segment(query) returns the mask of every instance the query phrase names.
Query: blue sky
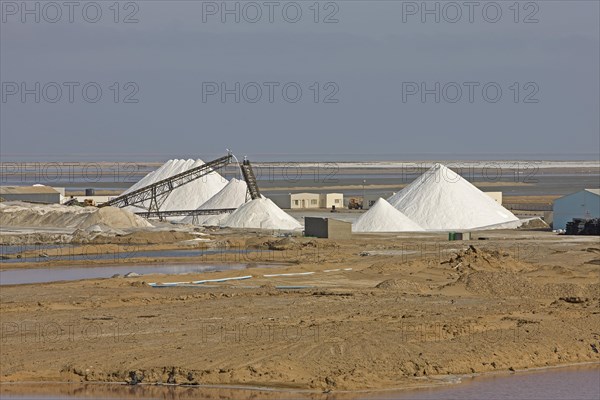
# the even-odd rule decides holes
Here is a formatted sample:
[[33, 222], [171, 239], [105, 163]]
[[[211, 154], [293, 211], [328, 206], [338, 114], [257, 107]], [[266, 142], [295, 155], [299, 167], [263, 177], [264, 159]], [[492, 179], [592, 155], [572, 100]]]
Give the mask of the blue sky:
[[[600, 10], [598, 1], [553, 1], [519, 2], [518, 14], [513, 1], [481, 2], [474, 8], [471, 23], [464, 2], [427, 2], [427, 7], [440, 9], [440, 22], [435, 22], [435, 14], [421, 14], [421, 2], [371, 1], [301, 2], [274, 2], [272, 23], [264, 2], [228, 2], [228, 7], [241, 9], [239, 23], [233, 14], [221, 15], [222, 2], [182, 1], [152, 1], [120, 2], [117, 16], [112, 1], [98, 1], [83, 14], [84, 1], [74, 8], [72, 24], [63, 6], [60, 19], [52, 7], [40, 11], [39, 23], [33, 14], [22, 15], [21, 2], [2, 1], [0, 68], [3, 93], [0, 113], [1, 153], [3, 160], [31, 159], [158, 160], [175, 157], [209, 157], [221, 155], [226, 147], [261, 160], [348, 160], [464, 158], [598, 158], [600, 93]], [[98, 86], [103, 93], [96, 103], [85, 100], [82, 87], [94, 92]], [[87, 22], [95, 18], [96, 3], [103, 12], [97, 23]], [[68, 101], [68, 82], [73, 82], [73, 102]], [[57, 95], [55, 85], [62, 87], [62, 96], [52, 104]], [[263, 16], [254, 22], [248, 20], [256, 17], [257, 4]], [[122, 22], [128, 15], [138, 23]], [[22, 98], [22, 88], [33, 91]], [[462, 15], [459, 19], [455, 5], [459, 5]], [[231, 91], [223, 99], [221, 89]], [[423, 99], [421, 89], [430, 90]], [[36, 2], [26, 2], [33, 10]], [[36, 90], [41, 100], [35, 103]]]

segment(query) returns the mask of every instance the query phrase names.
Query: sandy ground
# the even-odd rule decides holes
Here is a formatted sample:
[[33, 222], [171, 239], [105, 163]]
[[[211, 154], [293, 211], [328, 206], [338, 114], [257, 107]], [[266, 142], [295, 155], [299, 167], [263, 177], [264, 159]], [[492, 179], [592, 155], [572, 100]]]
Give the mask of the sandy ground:
[[[515, 370], [583, 362], [600, 362], [600, 244], [597, 237], [565, 237], [546, 232], [522, 231], [479, 232], [470, 242], [448, 242], [445, 234], [357, 235], [353, 240], [339, 241], [305, 238], [280, 238], [254, 232], [210, 231], [211, 242], [242, 249], [265, 250], [257, 253], [214, 255], [176, 261], [206, 263], [247, 263], [248, 270], [172, 276], [162, 275], [1, 287], [0, 293], [2, 324], [0, 381], [87, 381], [264, 386], [329, 391], [391, 388], [443, 383], [454, 375]], [[177, 248], [194, 236], [164, 231], [151, 241], [138, 235], [136, 240], [141, 247]], [[146, 283], [199, 280], [252, 274], [251, 280], [187, 287], [153, 288]], [[96, 243], [97, 249], [119, 251], [119, 243]], [[315, 272], [307, 275], [264, 277], [268, 274]], [[170, 263], [176, 259], [151, 259], [157, 263]]]

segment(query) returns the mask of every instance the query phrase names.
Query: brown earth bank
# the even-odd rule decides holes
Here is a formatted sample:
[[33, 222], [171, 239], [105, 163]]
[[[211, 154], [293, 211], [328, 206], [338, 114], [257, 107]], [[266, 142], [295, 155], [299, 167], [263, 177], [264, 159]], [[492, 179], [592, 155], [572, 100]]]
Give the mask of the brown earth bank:
[[486, 384], [498, 379], [508, 379], [515, 375], [523, 377], [551, 374], [559, 381], [567, 373], [587, 374], [592, 380], [600, 371], [600, 363], [580, 363], [572, 365], [563, 365], [555, 367], [546, 367], [523, 370], [493, 372], [481, 374], [471, 374], [456, 376], [445, 376], [436, 381], [426, 378], [419, 384], [416, 378], [409, 387], [346, 391], [336, 390], [317, 391], [308, 389], [254, 387], [230, 385], [188, 385], [166, 384], [145, 384], [129, 385], [125, 383], [99, 382], [6, 382], [0, 383], [0, 396], [43, 396], [100, 398], [175, 399], [247, 399], [301, 399], [328, 400], [375, 399], [411, 399], [422, 394], [422, 390], [438, 393], [437, 398], [442, 398], [439, 393], [451, 394], [454, 389], [458, 389], [455, 384], [470, 385], [476, 382]]
[[[1, 341], [0, 382], [49, 381], [241, 385], [332, 391], [387, 388], [438, 383], [444, 376], [516, 370], [583, 362], [600, 362], [600, 244], [597, 237], [560, 237], [549, 232], [501, 231], [480, 233], [469, 242], [446, 242], [443, 235], [357, 235], [353, 240], [337, 241], [309, 238], [282, 238], [251, 232], [212, 232], [213, 239], [241, 248], [267, 250], [246, 261], [248, 270], [172, 276], [160, 275], [27, 285], [4, 286], [0, 289]], [[147, 282], [190, 281], [252, 274], [252, 279], [207, 285], [153, 288]], [[315, 272], [311, 274], [269, 277], [265, 274]], [[230, 253], [222, 262], [237, 262]], [[212, 263], [212, 259], [200, 258], [197, 263]], [[270, 262], [280, 262], [275, 271]]]

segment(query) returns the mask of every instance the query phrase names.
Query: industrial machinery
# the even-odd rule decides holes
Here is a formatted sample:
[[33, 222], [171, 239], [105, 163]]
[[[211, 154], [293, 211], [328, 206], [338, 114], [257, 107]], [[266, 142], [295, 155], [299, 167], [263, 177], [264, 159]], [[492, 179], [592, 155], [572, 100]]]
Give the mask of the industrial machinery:
[[240, 168], [248, 189], [248, 194], [252, 200], [257, 199], [261, 197], [253, 170], [251, 165], [249, 161], [245, 157], [242, 164], [240, 164]]
[[566, 224], [566, 235], [593, 235], [600, 236], [600, 218], [590, 219], [574, 218]]
[[348, 205], [348, 209], [362, 209], [363, 207], [363, 202], [361, 201], [357, 198], [350, 198], [349, 201]]
[[[160, 208], [173, 190], [211, 173], [215, 170], [221, 168], [226, 167], [235, 157], [229, 150], [227, 155], [178, 174], [125, 194], [119, 196], [99, 205], [98, 207], [113, 206], [122, 208], [128, 206], [137, 206], [142, 208], [146, 208], [145, 204], [149, 203], [147, 210], [136, 214], [149, 218], [158, 218], [162, 220], [167, 217], [178, 216], [186, 216], [211, 215], [225, 213], [229, 213], [235, 210], [230, 208], [224, 209], [182, 210], [161, 211]], [[248, 188], [248, 197], [253, 200], [261, 197], [252, 167], [248, 160], [244, 159], [243, 163], [238, 164]]]

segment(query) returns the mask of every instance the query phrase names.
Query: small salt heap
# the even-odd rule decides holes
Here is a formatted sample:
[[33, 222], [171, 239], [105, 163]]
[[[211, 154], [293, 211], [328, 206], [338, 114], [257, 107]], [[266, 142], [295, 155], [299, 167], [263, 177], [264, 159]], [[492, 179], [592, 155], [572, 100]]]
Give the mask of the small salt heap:
[[385, 200], [380, 198], [368, 211], [360, 216], [353, 224], [352, 229], [355, 232], [410, 232], [423, 231], [424, 229], [414, 222], [401, 212], [395, 208]]
[[237, 208], [246, 202], [247, 190], [247, 186], [246, 182], [235, 178], [232, 178], [230, 182], [222, 189], [207, 201], [200, 206], [199, 209], [214, 209]]
[[268, 229], [291, 230], [303, 228], [298, 221], [282, 210], [268, 198], [261, 198], [250, 201], [244, 204], [222, 221], [220, 226], [236, 228], [249, 228]]
[[[236, 209], [246, 202], [247, 190], [247, 185], [244, 181], [232, 178], [230, 182], [222, 189], [198, 208], [199, 210], [220, 209]], [[195, 222], [199, 225], [205, 225], [216, 226], [229, 215], [225, 214], [219, 214], [217, 215], [199, 215], [194, 218], [194, 216], [188, 216], [181, 220], [181, 223], [193, 223]]]

